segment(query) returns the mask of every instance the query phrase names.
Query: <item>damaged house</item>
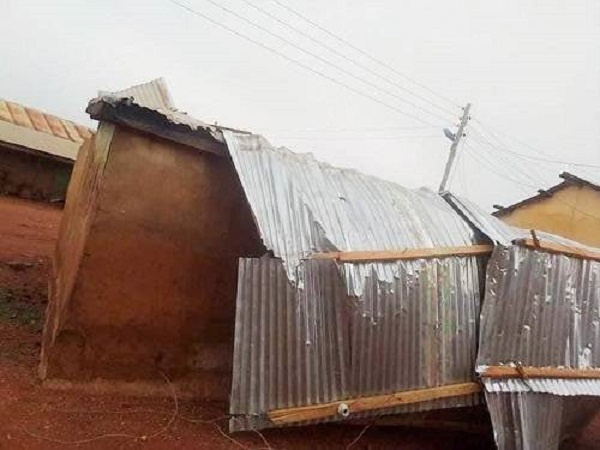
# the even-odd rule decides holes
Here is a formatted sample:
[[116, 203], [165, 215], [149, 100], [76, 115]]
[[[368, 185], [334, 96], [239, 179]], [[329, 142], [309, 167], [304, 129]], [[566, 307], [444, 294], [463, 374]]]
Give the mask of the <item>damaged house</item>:
[[[81, 149], [70, 186], [57, 248], [40, 367], [41, 377], [51, 380], [159, 383], [165, 373], [179, 390], [199, 398], [228, 400], [232, 431], [473, 406], [482, 403], [482, 385], [491, 413], [499, 448], [554, 448], [530, 444], [547, 422], [522, 402], [536, 401], [535, 391], [524, 392], [537, 368], [558, 367], [560, 376], [549, 377], [555, 385], [579, 370], [598, 380], [594, 354], [600, 335], [592, 331], [599, 321], [600, 283], [594, 258], [582, 257], [584, 247], [543, 234], [533, 240], [451, 195], [444, 198], [426, 189], [409, 190], [397, 184], [318, 162], [310, 155], [272, 147], [262, 136], [206, 124], [176, 110], [161, 79], [126, 91], [103, 95], [89, 103], [88, 113], [100, 122], [96, 135]], [[556, 340], [566, 346], [557, 357], [534, 354], [537, 348], [551, 342], [532, 320], [546, 315], [564, 327]], [[539, 391], [568, 407], [559, 391]], [[519, 349], [500, 339], [510, 334], [518, 337]], [[558, 446], [564, 415], [551, 417], [560, 422], [554, 443]]]

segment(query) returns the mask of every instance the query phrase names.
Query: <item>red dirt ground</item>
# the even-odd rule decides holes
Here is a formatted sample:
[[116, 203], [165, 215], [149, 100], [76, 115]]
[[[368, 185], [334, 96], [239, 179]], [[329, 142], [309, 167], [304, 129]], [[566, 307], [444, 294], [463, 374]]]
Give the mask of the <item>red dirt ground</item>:
[[[21, 449], [87, 448], [110, 449], [144, 448], [148, 449], [181, 448], [216, 449], [298, 449], [315, 448], [344, 449], [356, 439], [365, 427], [332, 425], [266, 431], [261, 435], [254, 433], [241, 433], [229, 437], [222, 431], [227, 426], [222, 414], [226, 405], [201, 403], [173, 398], [148, 398], [90, 394], [80, 391], [65, 391], [51, 390], [42, 386], [36, 376], [43, 316], [47, 292], [47, 276], [61, 212], [58, 207], [0, 196], [0, 448]], [[471, 434], [453, 431], [440, 431], [391, 427], [371, 427], [352, 445], [351, 449], [494, 449], [490, 434]], [[600, 448], [600, 415], [579, 437], [566, 445], [569, 449], [586, 450]]]

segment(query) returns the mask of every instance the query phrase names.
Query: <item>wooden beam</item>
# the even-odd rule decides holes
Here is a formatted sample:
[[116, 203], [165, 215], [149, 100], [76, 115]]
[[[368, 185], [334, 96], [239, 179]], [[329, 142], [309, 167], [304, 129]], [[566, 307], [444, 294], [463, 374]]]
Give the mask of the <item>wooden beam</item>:
[[538, 238], [537, 242], [533, 239], [523, 239], [515, 240], [514, 243], [525, 247], [548, 252], [553, 253], [563, 254], [567, 256], [583, 259], [587, 259], [600, 261], [600, 252], [593, 251], [581, 248], [545, 241]]
[[439, 258], [439, 257], [462, 256], [485, 255], [492, 253], [493, 245], [471, 245], [473, 246], [455, 247], [449, 247], [410, 249], [378, 251], [358, 251], [338, 252], [316, 253], [310, 256], [315, 259], [334, 259], [341, 262], [381, 261]]
[[489, 366], [479, 375], [483, 378], [520, 378], [524, 379], [531, 378], [574, 379], [600, 379], [600, 369], [587, 369], [565, 368], [543, 367], [535, 367], [527, 366], [523, 367], [503, 366]]
[[481, 392], [481, 386], [475, 382], [464, 383], [416, 390], [398, 392], [390, 394], [350, 399], [327, 403], [307, 406], [274, 410], [270, 411], [268, 415], [270, 420], [275, 424], [285, 424], [310, 420], [321, 419], [338, 415], [340, 405], [347, 405], [350, 415], [363, 411], [367, 411], [423, 402], [444, 398], [464, 396]]

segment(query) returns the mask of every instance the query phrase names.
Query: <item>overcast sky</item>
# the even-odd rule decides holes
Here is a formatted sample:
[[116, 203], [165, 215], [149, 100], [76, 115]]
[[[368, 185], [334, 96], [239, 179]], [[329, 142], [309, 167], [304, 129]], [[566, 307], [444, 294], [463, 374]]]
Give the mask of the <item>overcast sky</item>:
[[[222, 28], [166, 0], [44, 0], [0, 0], [3, 22], [0, 33], [0, 97], [91, 125], [83, 109], [98, 90], [117, 90], [161, 76], [166, 79], [177, 107], [200, 119], [264, 134], [272, 143], [302, 152], [313, 152], [319, 159], [389, 179], [409, 187], [438, 187], [451, 142], [441, 133], [444, 126], [455, 130], [461, 111], [457, 105], [473, 102], [471, 119], [450, 188], [489, 209], [495, 203], [507, 205], [558, 182], [558, 173], [565, 169], [600, 181], [600, 168], [556, 164], [525, 158], [517, 154], [600, 167], [600, 0], [408, 0], [400, 1], [213, 0], [178, 0], [186, 6], [299, 62], [303, 68]], [[360, 54], [280, 5], [288, 6], [366, 53]], [[220, 9], [219, 5], [291, 42], [293, 46]], [[278, 18], [280, 22], [254, 9], [249, 2]], [[365, 54], [394, 68], [397, 73], [373, 61]], [[318, 45], [306, 35], [322, 42], [338, 54]], [[304, 36], [293, 31], [283, 23], [303, 30]]]

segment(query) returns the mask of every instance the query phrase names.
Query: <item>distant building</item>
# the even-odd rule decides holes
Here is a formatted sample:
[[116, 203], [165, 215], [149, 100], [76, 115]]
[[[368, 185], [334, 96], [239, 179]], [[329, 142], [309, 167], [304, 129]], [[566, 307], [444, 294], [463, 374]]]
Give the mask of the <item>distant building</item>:
[[492, 214], [508, 224], [523, 228], [540, 230], [560, 235], [585, 244], [595, 246], [600, 246], [600, 185], [563, 171], [559, 176], [564, 181], [546, 190], [540, 190], [538, 194], [507, 207], [500, 208]]
[[0, 194], [15, 195], [25, 198], [50, 201], [60, 201], [64, 200], [72, 169], [80, 147], [85, 138], [90, 137], [92, 133], [89, 129], [66, 120], [11, 102], [0, 99]]

